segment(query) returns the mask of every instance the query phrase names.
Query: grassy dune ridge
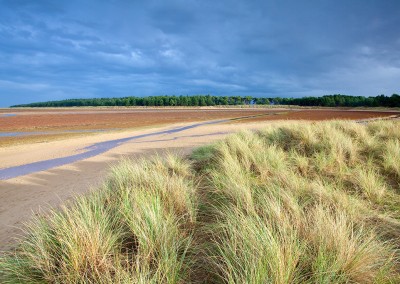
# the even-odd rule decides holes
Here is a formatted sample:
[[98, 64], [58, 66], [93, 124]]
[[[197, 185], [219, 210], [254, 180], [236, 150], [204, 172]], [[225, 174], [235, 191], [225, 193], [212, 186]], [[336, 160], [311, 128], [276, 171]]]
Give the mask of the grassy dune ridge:
[[125, 161], [113, 169], [110, 177], [103, 187], [31, 223], [26, 230], [28, 234], [15, 252], [4, 254], [0, 261], [0, 283], [277, 283], [400, 283], [399, 251], [400, 247], [400, 123], [388, 121], [372, 122], [364, 125], [345, 121], [311, 123], [301, 122], [285, 122], [274, 124], [259, 132], [243, 132], [211, 145], [195, 150], [190, 159], [171, 155], [136, 161]]

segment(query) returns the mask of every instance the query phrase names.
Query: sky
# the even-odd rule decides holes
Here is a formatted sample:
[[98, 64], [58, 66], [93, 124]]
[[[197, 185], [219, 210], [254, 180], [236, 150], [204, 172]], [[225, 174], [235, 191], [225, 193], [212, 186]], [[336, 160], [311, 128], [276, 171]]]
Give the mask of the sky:
[[289, 97], [318, 96], [338, 93], [359, 96], [391, 95], [400, 92], [400, 0], [394, 0], [242, 0], [199, 0], [147, 1], [99, 0], [36, 0], [0, 0], [0, 108], [22, 103], [77, 98], [163, 95], [189, 95], [193, 94], [236, 95], [263, 97]]

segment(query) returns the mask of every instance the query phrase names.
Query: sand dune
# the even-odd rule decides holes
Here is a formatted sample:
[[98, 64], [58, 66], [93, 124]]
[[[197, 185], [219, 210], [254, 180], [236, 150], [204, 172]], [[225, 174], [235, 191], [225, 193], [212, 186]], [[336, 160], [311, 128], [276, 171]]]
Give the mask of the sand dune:
[[[44, 211], [51, 206], [56, 206], [76, 194], [83, 193], [100, 184], [106, 178], [109, 167], [124, 157], [138, 157], [158, 153], [162, 154], [167, 151], [187, 153], [193, 148], [221, 138], [228, 134], [244, 129], [254, 129], [261, 128], [265, 123], [260, 123], [209, 125], [205, 125], [185, 130], [178, 133], [166, 133], [138, 139], [126, 142], [106, 152], [90, 158], [70, 164], [15, 178], [0, 181], [0, 250], [7, 250], [12, 246], [14, 238], [23, 232], [18, 228], [34, 214]], [[6, 168], [75, 154], [83, 151], [82, 149], [98, 142], [167, 130], [173, 128], [193, 124], [191, 123], [137, 131], [128, 131], [98, 135], [44, 143], [14, 146], [0, 149], [0, 163], [2, 168]]]

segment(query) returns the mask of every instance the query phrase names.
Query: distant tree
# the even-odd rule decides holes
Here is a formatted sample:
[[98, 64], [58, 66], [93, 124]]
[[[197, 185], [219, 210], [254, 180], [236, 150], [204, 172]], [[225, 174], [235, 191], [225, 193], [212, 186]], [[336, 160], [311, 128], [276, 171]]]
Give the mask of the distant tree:
[[217, 96], [205, 95], [183, 96], [160, 96], [138, 97], [110, 98], [74, 99], [55, 101], [42, 102], [12, 106], [15, 107], [61, 107], [84, 106], [201, 106], [224, 105], [233, 105], [248, 104], [253, 101], [254, 103], [264, 105], [272, 103], [278, 105], [293, 105], [306, 106], [353, 107], [364, 106], [375, 107], [379, 106], [384, 107], [400, 107], [400, 96], [397, 94], [393, 94], [389, 97], [382, 94], [375, 97], [349, 96], [338, 94], [319, 97], [287, 98], [282, 98], [278, 97], [272, 98], [253, 98], [249, 96], [244, 97], [238, 96]]
[[204, 96], [201, 96], [199, 99], [199, 105], [202, 106], [206, 106], [207, 105], [206, 100]]
[[246, 96], [243, 101], [245, 105], [246, 104], [250, 104], [252, 100], [252, 97], [250, 96]]
[[209, 95], [207, 95], [206, 98], [206, 105], [209, 106], [214, 106], [215, 104], [214, 99]]

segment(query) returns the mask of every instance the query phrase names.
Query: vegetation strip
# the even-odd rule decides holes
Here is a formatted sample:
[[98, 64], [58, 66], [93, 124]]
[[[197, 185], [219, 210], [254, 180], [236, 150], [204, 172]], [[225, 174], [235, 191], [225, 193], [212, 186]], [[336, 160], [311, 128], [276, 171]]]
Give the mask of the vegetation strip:
[[272, 125], [262, 131], [236, 134], [212, 145], [197, 149], [189, 159], [168, 155], [147, 160], [125, 161], [113, 170], [104, 186], [87, 196], [80, 197], [71, 203], [45, 217], [39, 217], [27, 227], [27, 236], [16, 251], [4, 254], [0, 261], [1, 283], [400, 283], [399, 249], [400, 243], [400, 121], [378, 121], [365, 124], [335, 121], [331, 122], [305, 123], [288, 122]]
[[267, 105], [288, 105], [311, 106], [340, 107], [400, 107], [400, 97], [397, 93], [390, 96], [381, 95], [374, 97], [352, 96], [337, 94], [335, 95], [328, 95], [320, 97], [285, 98], [277, 97], [273, 97], [229, 96], [195, 95], [191, 96], [158, 96], [140, 97], [106, 98], [80, 99], [70, 99], [58, 101], [53, 101], [16, 105], [11, 107], [53, 107], [96, 106], [205, 106], [228, 105], [244, 105], [248, 104]]

